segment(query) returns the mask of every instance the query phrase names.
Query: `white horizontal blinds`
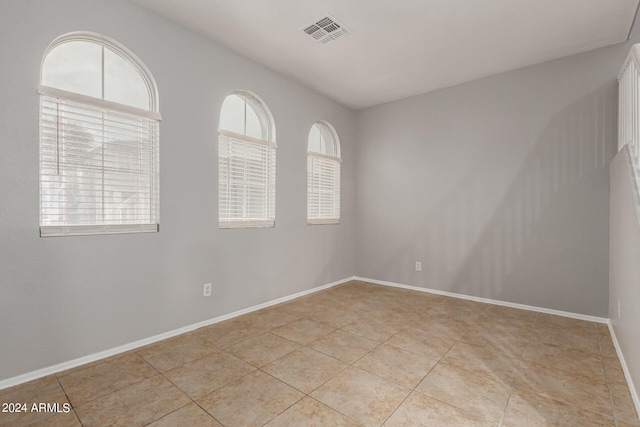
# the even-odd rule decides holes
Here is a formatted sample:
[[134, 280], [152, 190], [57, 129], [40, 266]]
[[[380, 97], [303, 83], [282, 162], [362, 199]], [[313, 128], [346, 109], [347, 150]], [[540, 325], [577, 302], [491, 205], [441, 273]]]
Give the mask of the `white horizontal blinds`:
[[273, 126], [273, 121], [266, 107], [258, 98], [251, 94], [242, 91], [229, 94], [223, 103], [220, 116], [219, 147], [219, 228], [270, 227], [275, 226], [276, 145], [274, 141], [275, 130]]
[[256, 227], [267, 227], [274, 226], [275, 216], [276, 145], [271, 142], [234, 133], [229, 131], [221, 130], [219, 134], [219, 224], [221, 228]]
[[158, 182], [159, 146], [159, 124], [157, 119], [107, 109], [63, 98], [41, 95], [40, 116], [40, 222], [42, 235], [89, 234], [107, 232], [157, 231], [159, 220]]
[[321, 155], [322, 154], [309, 153], [307, 158], [308, 184], [308, 204], [307, 208], [308, 216], [308, 222], [311, 224], [325, 224], [338, 223], [340, 218], [340, 163], [339, 159]]
[[338, 139], [332, 126], [325, 122], [317, 122], [311, 127], [308, 138], [307, 175], [307, 224], [339, 224], [340, 216], [340, 152]]

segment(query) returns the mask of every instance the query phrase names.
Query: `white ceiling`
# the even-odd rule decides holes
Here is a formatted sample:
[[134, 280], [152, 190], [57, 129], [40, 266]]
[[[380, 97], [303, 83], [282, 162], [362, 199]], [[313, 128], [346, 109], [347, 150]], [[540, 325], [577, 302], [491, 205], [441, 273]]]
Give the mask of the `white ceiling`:
[[[264, 66], [283, 74], [348, 107], [359, 109], [446, 87], [529, 65], [621, 42], [626, 41], [640, 0], [132, 0], [196, 31]], [[353, 33], [325, 45], [318, 43], [299, 30], [329, 13]]]

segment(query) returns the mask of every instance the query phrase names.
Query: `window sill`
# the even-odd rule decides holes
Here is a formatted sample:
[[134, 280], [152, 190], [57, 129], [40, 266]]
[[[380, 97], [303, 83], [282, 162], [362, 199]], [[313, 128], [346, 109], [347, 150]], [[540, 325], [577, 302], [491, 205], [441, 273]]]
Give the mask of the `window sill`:
[[127, 224], [125, 225], [97, 225], [75, 226], [40, 226], [40, 237], [57, 237], [68, 236], [91, 235], [116, 234], [143, 233], [148, 233], [159, 232], [159, 224]]

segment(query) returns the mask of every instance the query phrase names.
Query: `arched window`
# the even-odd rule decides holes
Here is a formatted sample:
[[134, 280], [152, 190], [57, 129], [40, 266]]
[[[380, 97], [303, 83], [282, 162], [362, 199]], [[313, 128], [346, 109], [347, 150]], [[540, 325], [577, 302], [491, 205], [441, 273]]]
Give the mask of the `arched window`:
[[275, 222], [275, 199], [276, 157], [275, 128], [271, 114], [265, 105], [256, 96], [246, 92], [234, 92], [226, 97], [221, 108], [219, 136], [219, 228], [273, 227]]
[[159, 121], [157, 89], [153, 77], [139, 59], [119, 43], [102, 35], [84, 32], [67, 34], [54, 40], [46, 50], [41, 67], [40, 102], [40, 232], [42, 236], [159, 231]]
[[308, 199], [307, 203], [308, 219], [308, 224], [335, 224], [340, 222], [340, 147], [337, 135], [332, 126], [325, 122], [316, 122], [312, 127], [309, 133], [308, 140], [307, 170], [308, 186]]

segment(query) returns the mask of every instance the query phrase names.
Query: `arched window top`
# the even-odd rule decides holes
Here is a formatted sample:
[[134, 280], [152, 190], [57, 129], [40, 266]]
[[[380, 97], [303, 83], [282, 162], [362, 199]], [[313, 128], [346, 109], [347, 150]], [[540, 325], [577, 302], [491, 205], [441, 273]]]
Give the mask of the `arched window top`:
[[222, 105], [220, 117], [220, 129], [260, 140], [266, 141], [275, 142], [275, 127], [273, 123], [273, 119], [269, 110], [266, 106], [256, 95], [243, 91], [236, 91], [227, 96]]
[[320, 121], [312, 125], [308, 138], [308, 152], [326, 155], [331, 157], [340, 158], [340, 148], [338, 136], [334, 128], [328, 123]]
[[140, 60], [126, 48], [108, 37], [93, 33], [83, 32], [76, 32], [61, 36], [52, 42], [45, 53], [41, 68], [41, 85], [47, 87], [85, 96], [154, 112], [158, 112], [158, 98], [155, 82], [151, 74]]

